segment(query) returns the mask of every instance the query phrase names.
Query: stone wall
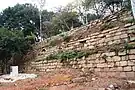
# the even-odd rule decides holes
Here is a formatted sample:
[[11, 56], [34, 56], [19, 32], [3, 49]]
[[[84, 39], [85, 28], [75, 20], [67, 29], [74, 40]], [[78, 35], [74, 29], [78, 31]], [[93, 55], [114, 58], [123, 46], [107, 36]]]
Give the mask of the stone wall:
[[[94, 33], [90, 35], [86, 38], [76, 41], [72, 41], [66, 44], [67, 43], [63, 43], [61, 46], [57, 47], [57, 49], [62, 50], [90, 50], [88, 51], [95, 50], [96, 48], [97, 52], [95, 53], [93, 53], [86, 58], [86, 57], [79, 59], [66, 60], [65, 62], [61, 62], [61, 60], [48, 60], [50, 61], [45, 60], [36, 62], [32, 62], [29, 70], [38, 71], [44, 72], [51, 71], [58, 69], [62, 69], [63, 67], [67, 67], [84, 70], [88, 70], [97, 72], [108, 73], [112, 75], [116, 76], [117, 73], [118, 78], [119, 77], [134, 77], [135, 75], [135, 48], [134, 50], [135, 42], [135, 26], [128, 25], [124, 25], [126, 26], [122, 28], [118, 27], [116, 27], [112, 29], [106, 30], [100, 32]], [[111, 74], [109, 73], [115, 73], [115, 74]]]

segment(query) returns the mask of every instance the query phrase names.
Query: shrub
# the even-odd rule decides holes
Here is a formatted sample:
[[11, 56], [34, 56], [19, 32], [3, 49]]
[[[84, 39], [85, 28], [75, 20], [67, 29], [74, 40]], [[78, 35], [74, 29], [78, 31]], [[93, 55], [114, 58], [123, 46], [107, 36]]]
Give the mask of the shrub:
[[59, 59], [64, 60], [76, 58], [88, 57], [89, 53], [88, 52], [78, 51], [67, 51], [63, 52], [60, 52], [56, 54], [52, 54], [47, 57], [46, 59], [48, 60]]
[[128, 19], [123, 22], [127, 23], [135, 23], [135, 21], [132, 17], [131, 19]]
[[131, 44], [127, 44], [129, 43], [125, 44], [125, 48], [126, 50], [133, 49], [135, 48], [135, 43]]

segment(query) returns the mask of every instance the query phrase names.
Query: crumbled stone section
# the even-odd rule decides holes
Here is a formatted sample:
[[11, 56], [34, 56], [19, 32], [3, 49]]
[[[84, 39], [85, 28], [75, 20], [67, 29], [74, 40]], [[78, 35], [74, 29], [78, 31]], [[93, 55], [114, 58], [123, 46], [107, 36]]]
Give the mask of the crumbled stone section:
[[32, 78], [36, 78], [38, 76], [34, 74], [19, 74], [15, 76], [9, 75], [4, 75], [0, 76], [0, 82], [3, 83], [9, 83], [14, 82], [20, 80], [26, 79], [30, 78], [28, 79]]

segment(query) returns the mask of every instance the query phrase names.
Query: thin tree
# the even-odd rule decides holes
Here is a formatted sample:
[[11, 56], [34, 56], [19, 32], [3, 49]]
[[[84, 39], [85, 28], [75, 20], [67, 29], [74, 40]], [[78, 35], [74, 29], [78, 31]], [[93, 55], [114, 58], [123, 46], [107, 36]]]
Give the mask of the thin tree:
[[43, 37], [42, 30], [42, 13], [44, 6], [45, 8], [46, 0], [33, 0], [36, 1], [39, 7], [39, 13], [40, 25], [40, 30], [39, 34], [41, 38], [41, 41]]

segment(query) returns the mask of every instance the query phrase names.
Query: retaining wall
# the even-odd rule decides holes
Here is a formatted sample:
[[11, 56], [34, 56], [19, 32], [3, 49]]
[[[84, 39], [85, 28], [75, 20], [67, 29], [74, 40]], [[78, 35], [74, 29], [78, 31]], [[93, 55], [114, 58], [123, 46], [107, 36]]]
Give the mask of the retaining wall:
[[135, 26], [128, 26], [128, 25], [123, 28], [116, 27], [112, 29], [106, 30], [100, 32], [94, 33], [90, 35], [86, 38], [76, 41], [72, 41], [66, 44], [64, 42], [61, 46], [57, 47], [58, 49], [63, 50], [90, 50], [88, 51], [95, 50], [96, 48], [97, 52], [92, 54], [87, 57], [82, 57], [84, 58], [78, 59], [66, 60], [65, 62], [61, 62], [61, 60], [50, 60], [48, 61], [46, 60], [38, 62], [32, 62], [30, 67], [29, 70], [38, 71], [44, 72], [51, 71], [58, 69], [63, 69], [61, 68], [67, 67], [84, 70], [88, 70], [96, 72], [108, 73], [111, 75], [121, 77], [135, 77], [135, 48], [134, 50], [135, 42]]

